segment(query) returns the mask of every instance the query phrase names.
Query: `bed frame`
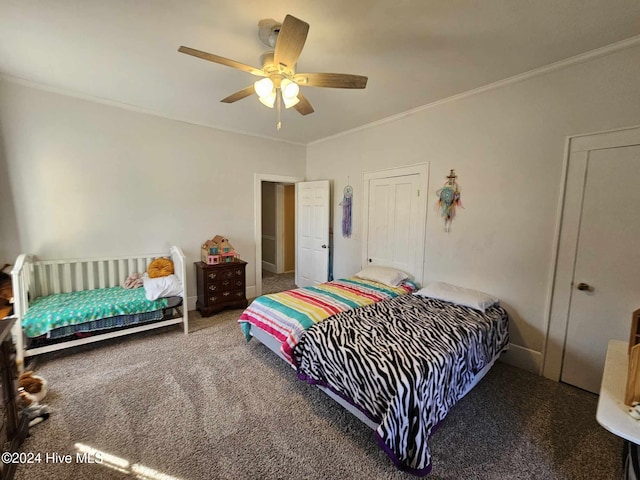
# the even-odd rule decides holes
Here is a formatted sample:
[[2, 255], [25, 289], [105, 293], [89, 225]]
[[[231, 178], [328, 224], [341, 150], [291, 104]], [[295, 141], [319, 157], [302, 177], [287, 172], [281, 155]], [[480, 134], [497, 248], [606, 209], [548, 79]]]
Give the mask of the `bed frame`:
[[[30, 254], [22, 254], [18, 257], [11, 273], [14, 296], [14, 314], [17, 320], [12, 331], [16, 347], [16, 364], [21, 372], [24, 368], [24, 358], [36, 355], [68, 348], [112, 338], [182, 323], [184, 327], [184, 333], [188, 335], [188, 318], [185, 257], [180, 247], [171, 246], [169, 252], [117, 257], [55, 260], [41, 260]], [[180, 316], [137, 326], [113, 330], [79, 339], [75, 339], [36, 348], [25, 349], [22, 327], [22, 320], [32, 301], [39, 297], [53, 294], [113, 287], [121, 285], [128, 275], [135, 272], [146, 272], [149, 265], [153, 260], [160, 257], [171, 258], [174, 264], [174, 272], [179, 278], [183, 286], [182, 305], [175, 308]]]
[[[378, 429], [378, 424], [371, 419], [358, 408], [331, 390], [320, 385], [314, 385], [338, 403], [357, 418], [369, 427], [374, 430]], [[280, 351], [280, 343], [273, 337], [259, 328], [255, 328], [252, 324], [250, 331], [251, 336], [260, 342], [275, 353], [294, 369], [296, 368], [289, 363]], [[469, 391], [473, 389], [488, 372], [502, 353], [507, 350], [505, 349], [499, 352], [481, 371], [477, 373], [473, 380], [464, 392], [460, 399], [464, 397]]]

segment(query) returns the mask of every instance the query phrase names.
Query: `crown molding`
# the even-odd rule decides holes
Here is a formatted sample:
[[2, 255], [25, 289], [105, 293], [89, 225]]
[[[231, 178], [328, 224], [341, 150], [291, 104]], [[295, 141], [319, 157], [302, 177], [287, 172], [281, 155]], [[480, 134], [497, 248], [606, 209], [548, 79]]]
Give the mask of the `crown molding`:
[[401, 119], [444, 104], [520, 82], [589, 61], [629, 48], [640, 45], [640, 34], [621, 41], [593, 50], [550, 64], [470, 90], [441, 99], [419, 107], [347, 130], [324, 138], [308, 142], [307, 146], [313, 145], [396, 121]]
[[175, 117], [135, 105], [111, 100], [70, 90], [39, 83], [31, 80], [0, 73], [0, 80], [16, 84], [61, 95], [122, 109], [145, 114], [191, 125], [212, 129], [229, 133], [244, 135], [272, 141], [285, 143], [297, 146], [306, 146], [305, 143], [292, 141], [253, 133], [212, 124], [197, 122], [182, 118]]

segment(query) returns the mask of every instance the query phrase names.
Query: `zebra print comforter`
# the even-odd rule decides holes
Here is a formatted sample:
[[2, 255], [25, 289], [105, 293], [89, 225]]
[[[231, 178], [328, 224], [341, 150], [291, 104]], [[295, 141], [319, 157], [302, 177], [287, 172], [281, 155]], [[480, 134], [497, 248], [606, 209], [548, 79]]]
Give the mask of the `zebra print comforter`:
[[484, 313], [462, 306], [414, 295], [406, 295], [355, 310], [344, 311], [310, 327], [294, 349], [294, 359], [299, 378], [314, 384], [324, 385], [348, 400], [379, 424], [375, 436], [378, 443], [400, 469], [419, 475], [427, 475], [431, 469], [428, 440], [432, 431], [445, 417], [450, 409], [464, 394], [474, 378], [508, 343], [508, 313], [500, 306], [492, 306]]
[[274, 337], [281, 345], [282, 356], [292, 364], [292, 351], [299, 339], [310, 326], [339, 312], [360, 307], [410, 293], [416, 289], [416, 284], [408, 280], [396, 287], [354, 277], [350, 277], [316, 285], [258, 297], [240, 316], [239, 322], [247, 341], [251, 340], [250, 328], [257, 327]]

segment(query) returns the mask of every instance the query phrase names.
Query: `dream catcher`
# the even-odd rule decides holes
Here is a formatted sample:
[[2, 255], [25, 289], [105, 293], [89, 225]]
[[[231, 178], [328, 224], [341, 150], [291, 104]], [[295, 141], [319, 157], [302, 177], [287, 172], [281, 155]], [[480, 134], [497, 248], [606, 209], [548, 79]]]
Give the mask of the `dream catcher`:
[[353, 189], [351, 185], [345, 185], [343, 192], [343, 201], [338, 205], [342, 206], [343, 211], [342, 224], [342, 235], [346, 238], [350, 238], [352, 233], [352, 201]]
[[456, 181], [457, 177], [453, 169], [451, 169], [450, 173], [447, 177], [447, 181], [443, 187], [436, 192], [438, 199], [438, 207], [440, 210], [445, 223], [445, 231], [449, 233], [451, 223], [455, 215], [457, 206], [464, 208], [461, 203], [460, 196], [460, 190]]

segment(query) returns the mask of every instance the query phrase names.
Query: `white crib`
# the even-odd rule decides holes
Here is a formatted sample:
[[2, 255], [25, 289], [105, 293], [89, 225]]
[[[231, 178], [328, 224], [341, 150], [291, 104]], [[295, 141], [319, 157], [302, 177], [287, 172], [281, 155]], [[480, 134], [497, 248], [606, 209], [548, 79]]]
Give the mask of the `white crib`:
[[[52, 260], [42, 260], [31, 254], [22, 254], [18, 257], [11, 273], [14, 299], [14, 314], [17, 318], [14, 328], [13, 334], [16, 345], [16, 363], [21, 371], [24, 367], [24, 358], [44, 353], [68, 348], [107, 339], [183, 323], [184, 333], [188, 334], [187, 291], [185, 257], [181, 249], [176, 246], [171, 246], [169, 253], [148, 254], [118, 257]], [[176, 309], [178, 314], [172, 318], [142, 325], [113, 330], [78, 339], [74, 339], [39, 347], [25, 349], [22, 327], [22, 320], [32, 301], [39, 297], [54, 294], [120, 286], [127, 276], [135, 272], [146, 272], [149, 265], [153, 260], [160, 257], [172, 258], [174, 266], [174, 273], [179, 277], [182, 284], [182, 305]]]

